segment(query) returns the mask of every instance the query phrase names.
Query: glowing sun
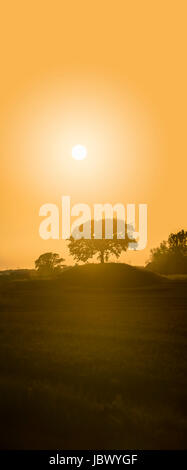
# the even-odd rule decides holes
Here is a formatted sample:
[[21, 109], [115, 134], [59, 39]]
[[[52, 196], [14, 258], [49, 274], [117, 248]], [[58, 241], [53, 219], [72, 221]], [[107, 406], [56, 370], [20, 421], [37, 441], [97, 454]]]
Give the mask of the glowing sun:
[[82, 160], [86, 158], [87, 154], [87, 150], [85, 146], [78, 144], [79, 145], [75, 145], [72, 149], [72, 157], [76, 160]]

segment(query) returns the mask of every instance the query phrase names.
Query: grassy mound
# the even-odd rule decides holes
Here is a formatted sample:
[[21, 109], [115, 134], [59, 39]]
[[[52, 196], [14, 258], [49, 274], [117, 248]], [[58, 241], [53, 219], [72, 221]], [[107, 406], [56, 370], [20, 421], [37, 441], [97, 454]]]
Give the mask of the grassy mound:
[[154, 285], [162, 282], [163, 278], [156, 274], [148, 271], [143, 268], [135, 267], [131, 266], [127, 264], [117, 263], [109, 263], [105, 264], [88, 264], [81, 266], [75, 266], [63, 272], [62, 277], [64, 283], [71, 286], [92, 287], [144, 287]]

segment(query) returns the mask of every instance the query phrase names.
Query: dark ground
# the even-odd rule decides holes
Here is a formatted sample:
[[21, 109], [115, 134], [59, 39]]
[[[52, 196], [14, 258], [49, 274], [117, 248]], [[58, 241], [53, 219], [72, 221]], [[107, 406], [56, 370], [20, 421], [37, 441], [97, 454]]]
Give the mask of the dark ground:
[[169, 280], [154, 287], [140, 288], [91, 288], [63, 287], [63, 280], [49, 281], [1, 281], [0, 286], [0, 421], [1, 425], [0, 448], [33, 449], [37, 448], [92, 449], [122, 449], [127, 448], [160, 449], [186, 448], [187, 424], [187, 281]]

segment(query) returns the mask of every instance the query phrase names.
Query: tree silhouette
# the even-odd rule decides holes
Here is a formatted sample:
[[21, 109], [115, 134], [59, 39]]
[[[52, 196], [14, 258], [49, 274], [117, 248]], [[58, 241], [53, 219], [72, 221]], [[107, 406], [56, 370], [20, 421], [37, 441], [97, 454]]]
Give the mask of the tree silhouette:
[[187, 231], [182, 230], [177, 233], [176, 234], [172, 233], [169, 235], [168, 240], [168, 247], [170, 251], [179, 252], [184, 255], [186, 255], [187, 253]]
[[163, 241], [160, 246], [151, 250], [150, 261], [148, 265], [149, 268], [162, 273], [187, 273], [187, 231], [182, 230], [178, 232], [170, 234], [167, 241]]
[[39, 256], [39, 257], [35, 262], [35, 267], [38, 272], [41, 276], [50, 276], [55, 273], [57, 273], [62, 270], [64, 259], [60, 258], [59, 254], [50, 252], [49, 252]]
[[72, 236], [70, 237], [68, 245], [69, 251], [71, 256], [78, 262], [80, 261], [85, 262], [97, 255], [97, 258], [101, 263], [108, 262], [110, 255], [114, 255], [117, 259], [121, 255], [122, 251], [127, 251], [128, 244], [131, 240], [126, 235], [125, 239], [119, 239], [117, 236], [117, 222], [114, 218], [113, 225], [113, 239], [105, 239], [105, 221], [103, 218], [102, 223], [102, 239], [98, 239], [94, 238], [94, 220], [91, 221], [91, 239], [86, 239], [83, 237], [79, 239], [76, 239]]

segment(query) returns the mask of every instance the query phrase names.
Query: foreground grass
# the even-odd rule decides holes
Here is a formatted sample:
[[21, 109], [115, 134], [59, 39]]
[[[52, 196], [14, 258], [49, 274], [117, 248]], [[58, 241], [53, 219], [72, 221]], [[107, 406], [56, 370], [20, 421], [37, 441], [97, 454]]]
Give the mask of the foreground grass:
[[186, 448], [187, 422], [186, 414], [187, 406], [186, 392], [187, 388], [186, 361], [187, 357], [186, 337], [187, 329], [187, 282], [182, 281], [169, 281], [161, 287], [142, 289], [89, 289], [85, 290], [63, 288], [62, 281], [38, 281], [2, 282], [0, 286], [1, 323], [0, 330], [0, 392], [1, 448], [122, 448]]

